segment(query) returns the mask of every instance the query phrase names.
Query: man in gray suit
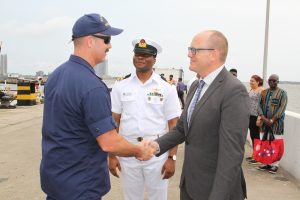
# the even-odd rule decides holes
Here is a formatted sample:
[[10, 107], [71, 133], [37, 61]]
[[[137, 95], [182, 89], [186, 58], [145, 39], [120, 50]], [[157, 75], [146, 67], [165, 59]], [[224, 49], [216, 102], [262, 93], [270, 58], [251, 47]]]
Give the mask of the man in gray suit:
[[185, 154], [180, 184], [180, 200], [243, 200], [246, 196], [246, 184], [241, 166], [244, 153], [244, 148], [249, 120], [249, 98], [246, 89], [242, 83], [228, 72], [224, 65], [226, 59], [228, 48], [227, 40], [221, 32], [217, 31], [204, 31], [196, 35], [193, 39], [189, 48], [188, 56], [190, 59], [190, 69], [200, 75], [200, 79], [195, 81], [192, 85], [186, 99], [187, 105], [182, 114], [175, 128], [155, 141], [148, 143], [157, 149], [157, 157], [169, 149], [181, 143], [185, 142]]

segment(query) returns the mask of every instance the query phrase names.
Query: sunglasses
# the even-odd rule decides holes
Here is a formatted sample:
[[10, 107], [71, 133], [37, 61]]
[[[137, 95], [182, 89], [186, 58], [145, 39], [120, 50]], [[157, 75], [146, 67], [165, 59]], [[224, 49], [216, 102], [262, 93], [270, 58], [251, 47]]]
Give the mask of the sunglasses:
[[272, 82], [278, 82], [278, 80], [270, 79], [267, 81]]
[[104, 43], [106, 44], [110, 44], [111, 38], [111, 36], [104, 36], [92, 34], [92, 36], [98, 38], [103, 39]]

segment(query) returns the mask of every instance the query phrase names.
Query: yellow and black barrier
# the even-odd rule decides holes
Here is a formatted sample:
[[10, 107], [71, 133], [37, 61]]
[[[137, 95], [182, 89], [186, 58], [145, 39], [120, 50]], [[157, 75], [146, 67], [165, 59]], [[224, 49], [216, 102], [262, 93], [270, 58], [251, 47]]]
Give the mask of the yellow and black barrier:
[[17, 89], [17, 105], [20, 106], [29, 106], [36, 105], [36, 99], [37, 97], [35, 91], [35, 82], [31, 80], [18, 80]]

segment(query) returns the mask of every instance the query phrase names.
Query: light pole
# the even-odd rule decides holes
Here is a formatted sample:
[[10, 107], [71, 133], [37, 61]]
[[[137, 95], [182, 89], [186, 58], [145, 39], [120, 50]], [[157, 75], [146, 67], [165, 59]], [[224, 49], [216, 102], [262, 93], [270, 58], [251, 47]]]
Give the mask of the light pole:
[[263, 86], [266, 87], [267, 85], [267, 65], [268, 49], [268, 41], [269, 25], [269, 12], [270, 4], [270, 0], [267, 0], [266, 15], [265, 32], [264, 50], [263, 67]]

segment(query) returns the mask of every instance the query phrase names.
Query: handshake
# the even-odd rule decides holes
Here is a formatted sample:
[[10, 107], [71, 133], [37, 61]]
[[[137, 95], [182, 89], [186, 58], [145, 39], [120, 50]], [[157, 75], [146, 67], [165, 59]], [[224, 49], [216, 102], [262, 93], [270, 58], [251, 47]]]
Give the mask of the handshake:
[[159, 146], [157, 142], [152, 140], [147, 140], [143, 139], [138, 145], [140, 149], [139, 153], [135, 156], [136, 158], [137, 159], [141, 161], [146, 161], [152, 158], [152, 156], [157, 154], [161, 151], [160, 150]]
[[[133, 147], [134, 145], [134, 154], [135, 158], [141, 161], [145, 161], [149, 160], [160, 151], [160, 149], [158, 143], [155, 141], [150, 140], [146, 140], [144, 139], [136, 145], [131, 144]], [[121, 171], [121, 166], [116, 156], [112, 154], [110, 154], [109, 157], [109, 169], [113, 176], [119, 177], [118, 170]]]

